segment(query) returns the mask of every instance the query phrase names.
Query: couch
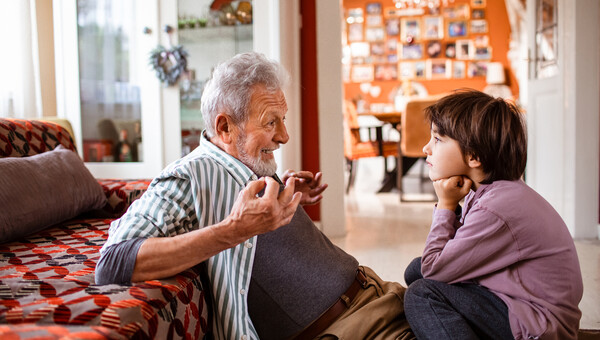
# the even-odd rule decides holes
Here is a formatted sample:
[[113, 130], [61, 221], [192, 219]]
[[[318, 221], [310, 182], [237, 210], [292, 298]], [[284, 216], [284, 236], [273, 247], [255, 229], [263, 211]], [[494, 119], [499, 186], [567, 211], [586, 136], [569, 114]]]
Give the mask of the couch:
[[94, 270], [100, 256], [99, 251], [106, 240], [110, 223], [124, 213], [131, 202], [141, 196], [149, 184], [147, 180], [130, 181], [110, 179], [94, 179], [75, 152], [73, 140], [66, 129], [55, 123], [44, 121], [0, 118], [0, 239], [0, 339], [39, 338], [47, 339], [70, 338], [101, 339], [172, 339], [177, 338], [196, 339], [211, 338], [211, 321], [202, 280], [203, 267], [198, 266], [166, 279], [142, 282], [129, 285], [95, 285]]

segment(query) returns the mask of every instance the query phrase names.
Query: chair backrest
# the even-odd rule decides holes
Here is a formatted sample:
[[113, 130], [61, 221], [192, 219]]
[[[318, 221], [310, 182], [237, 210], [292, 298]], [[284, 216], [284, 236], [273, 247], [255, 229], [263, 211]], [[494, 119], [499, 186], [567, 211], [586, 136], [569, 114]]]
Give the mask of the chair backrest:
[[344, 125], [344, 152], [346, 156], [352, 155], [352, 147], [361, 141], [358, 120], [358, 115], [356, 107], [352, 101], [345, 100], [343, 105]]
[[402, 115], [400, 146], [402, 155], [409, 157], [424, 157], [423, 148], [428, 142], [430, 139], [430, 125], [424, 114], [424, 109], [433, 104], [437, 101], [438, 97], [437, 96], [433, 98], [415, 98], [408, 101], [405, 110]]
[[30, 120], [10, 118], [0, 118], [0, 157], [15, 157], [30, 156], [52, 150], [61, 144], [66, 148], [75, 151], [76, 149], [72, 138], [67, 129], [56, 123], [38, 120]]

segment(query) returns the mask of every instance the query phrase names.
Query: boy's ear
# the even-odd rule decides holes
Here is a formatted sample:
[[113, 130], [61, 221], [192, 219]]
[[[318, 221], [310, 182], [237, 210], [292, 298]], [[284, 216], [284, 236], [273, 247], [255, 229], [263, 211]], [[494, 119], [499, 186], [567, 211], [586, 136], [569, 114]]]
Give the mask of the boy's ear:
[[467, 156], [467, 163], [470, 168], [477, 168], [481, 167], [481, 163], [479, 159], [479, 157], [477, 157], [474, 155], [471, 154]]

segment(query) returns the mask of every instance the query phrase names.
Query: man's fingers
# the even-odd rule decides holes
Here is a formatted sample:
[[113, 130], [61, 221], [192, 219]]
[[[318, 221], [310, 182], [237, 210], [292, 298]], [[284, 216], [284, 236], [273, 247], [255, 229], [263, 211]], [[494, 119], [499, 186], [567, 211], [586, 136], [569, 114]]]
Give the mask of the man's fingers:
[[265, 183], [266, 183], [265, 192], [263, 196], [264, 199], [268, 200], [272, 199], [276, 199], [279, 195], [279, 183], [272, 178], [270, 177], [264, 177]]
[[280, 193], [279, 194], [278, 201], [282, 204], [287, 204], [290, 200], [295, 190], [295, 178], [291, 177], [286, 181], [284, 190]]
[[255, 197], [259, 192], [265, 188], [266, 184], [264, 178], [262, 178], [257, 180], [249, 182], [246, 186], [240, 193], [247, 197]]

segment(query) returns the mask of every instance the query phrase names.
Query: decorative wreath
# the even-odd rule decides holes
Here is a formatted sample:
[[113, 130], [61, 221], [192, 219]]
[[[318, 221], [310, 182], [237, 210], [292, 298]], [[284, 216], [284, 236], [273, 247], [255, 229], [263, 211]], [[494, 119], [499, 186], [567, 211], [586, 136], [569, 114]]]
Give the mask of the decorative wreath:
[[169, 86], [174, 85], [182, 74], [187, 71], [187, 58], [188, 54], [181, 45], [171, 48], [173, 49], [168, 50], [160, 44], [155, 49], [151, 51], [150, 58], [150, 65], [152, 66], [156, 73], [157, 78], [163, 83], [165, 83]]

